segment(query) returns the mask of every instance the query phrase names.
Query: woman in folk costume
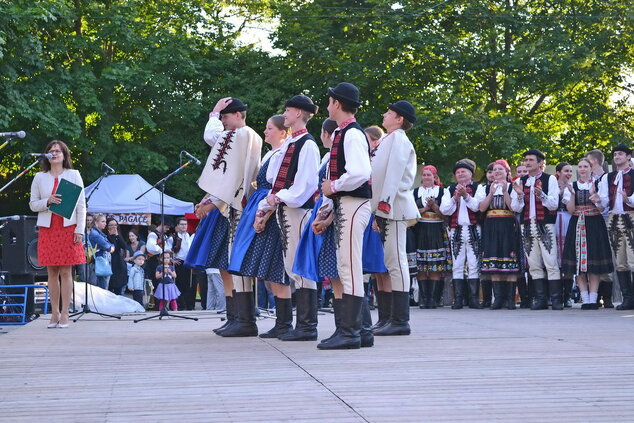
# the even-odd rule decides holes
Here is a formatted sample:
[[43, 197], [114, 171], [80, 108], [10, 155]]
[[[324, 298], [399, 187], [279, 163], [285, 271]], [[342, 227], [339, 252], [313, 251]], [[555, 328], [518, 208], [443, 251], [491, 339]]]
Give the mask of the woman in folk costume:
[[[555, 176], [558, 182], [560, 193], [559, 195], [560, 201], [557, 211], [557, 218], [555, 224], [555, 234], [557, 242], [557, 257], [560, 269], [562, 268], [565, 241], [568, 229], [569, 222], [572, 216], [563, 201], [563, 197], [565, 192], [570, 185], [573, 174], [573, 169], [571, 165], [566, 162], [557, 164]], [[567, 274], [562, 271], [562, 278], [564, 307], [572, 307], [571, 297], [573, 284], [573, 274]]]
[[445, 221], [439, 209], [444, 190], [438, 176], [437, 169], [432, 165], [423, 166], [421, 174], [421, 185], [412, 192], [421, 216], [414, 228], [416, 240], [418, 274], [417, 278], [419, 286], [420, 299], [419, 304], [420, 308], [428, 309], [435, 308], [441, 304], [444, 285], [443, 274], [452, 270], [452, 260], [450, 246]]
[[291, 300], [291, 289], [290, 282], [294, 283], [297, 309], [296, 328], [278, 334], [276, 329], [268, 335], [286, 341], [308, 341], [317, 339], [317, 314], [318, 302], [316, 281], [299, 276], [292, 271], [296, 252], [302, 231], [307, 222], [314, 204], [314, 194], [317, 189], [319, 161], [319, 150], [313, 137], [306, 128], [306, 123], [317, 113], [318, 108], [311, 99], [303, 95], [297, 95], [286, 101], [284, 115], [285, 123], [292, 131], [280, 149], [280, 153], [271, 160], [267, 172], [267, 179], [272, 187], [267, 196], [259, 202], [256, 221], [256, 225], [260, 224], [275, 212], [281, 235], [284, 267], [289, 278], [289, 284], [280, 283], [270, 285], [275, 297], [287, 300]]
[[482, 230], [482, 262], [481, 273], [490, 275], [492, 280], [495, 299], [491, 305], [491, 309], [500, 309], [505, 303], [509, 310], [515, 309], [515, 285], [519, 268], [519, 254], [518, 249], [519, 227], [514, 213], [511, 209], [511, 194], [513, 190], [510, 180], [510, 168], [506, 160], [497, 160], [493, 166], [493, 183], [479, 186], [475, 198], [479, 203], [480, 211], [486, 214]]
[[384, 241], [385, 264], [389, 272], [391, 284], [392, 295], [390, 319], [388, 323], [374, 330], [375, 336], [410, 335], [409, 316], [409, 299], [410, 279], [406, 248], [406, 234], [408, 223], [420, 217], [411, 189], [417, 172], [416, 155], [414, 148], [405, 131], [411, 129], [416, 121], [415, 110], [411, 103], [400, 99], [396, 103], [388, 105], [388, 110], [383, 116], [383, 125], [388, 132], [379, 145], [372, 159], [372, 208], [376, 216], [375, 221]]
[[577, 274], [577, 284], [580, 288], [582, 301], [582, 309], [598, 310], [597, 299], [601, 274], [610, 273], [614, 270], [607, 228], [605, 220], [601, 214], [602, 209], [592, 202], [591, 197], [597, 193], [597, 184], [593, 181], [591, 173], [592, 166], [588, 160], [584, 158], [578, 163], [578, 180], [564, 190], [563, 201], [572, 215], [566, 236], [562, 265], [562, 271], [566, 274]]
[[[229, 257], [238, 221], [243, 208], [243, 204], [253, 191], [252, 181], [256, 178], [259, 169], [262, 140], [256, 132], [246, 125], [246, 114], [247, 106], [237, 98], [226, 97], [218, 101], [211, 113], [204, 132], [204, 139], [212, 148], [198, 182], [199, 187], [207, 193], [201, 202], [196, 205], [195, 212], [201, 220], [214, 210], [220, 211], [210, 215], [213, 221], [205, 223], [206, 233], [201, 236], [207, 239], [207, 233], [211, 233], [210, 246], [205, 268], [216, 268], [220, 270], [223, 281], [227, 305], [227, 321], [223, 326], [213, 331], [221, 336], [223, 331], [232, 328], [230, 336], [257, 336], [251, 281], [239, 276], [232, 276], [227, 270], [229, 263]], [[196, 241], [190, 248], [187, 261], [196, 255]]]
[[[289, 128], [284, 125], [284, 116], [276, 115], [268, 119], [264, 133], [266, 142], [271, 148], [262, 159], [262, 163], [256, 179], [257, 190], [251, 195], [244, 209], [237, 227], [228, 270], [231, 274], [252, 278], [257, 278], [277, 284], [284, 283], [285, 275], [280, 232], [276, 219], [268, 219], [255, 226], [256, 215], [259, 202], [268, 195], [272, 187], [266, 178], [267, 171], [272, 158], [279, 153], [281, 146], [288, 135]], [[259, 336], [264, 338], [275, 337], [271, 335], [289, 331], [292, 327], [292, 308], [291, 299], [275, 297], [276, 326], [270, 331]], [[228, 329], [221, 335], [230, 336], [233, 331]]]

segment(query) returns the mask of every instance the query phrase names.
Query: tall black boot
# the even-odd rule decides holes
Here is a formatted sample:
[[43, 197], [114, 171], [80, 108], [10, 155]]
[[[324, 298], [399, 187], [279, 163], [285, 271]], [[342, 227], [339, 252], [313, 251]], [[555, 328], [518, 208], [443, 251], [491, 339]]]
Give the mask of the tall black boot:
[[492, 286], [494, 294], [494, 298], [493, 302], [491, 306], [491, 310], [497, 310], [501, 309], [503, 305], [506, 298], [505, 294], [504, 294], [507, 283], [505, 282], [499, 282], [495, 281], [497, 282], [492, 282]]
[[[218, 334], [234, 323], [235, 319], [235, 315], [234, 298], [233, 296], [225, 296], [226, 304], [225, 308], [226, 312], [226, 320], [224, 324], [220, 327], [212, 330], [214, 333]], [[235, 295], [235, 291], [233, 291], [232, 295]]]
[[430, 280], [426, 280], [423, 285], [423, 289], [425, 298], [425, 309], [432, 309], [436, 308], [435, 303], [433, 298], [434, 288], [434, 281]]
[[514, 310], [516, 309], [515, 298], [516, 288], [516, 284], [513, 282], [506, 282], [507, 286], [506, 298], [507, 298], [506, 304], [508, 310]]
[[368, 302], [365, 297], [361, 308], [361, 319], [360, 340], [360, 344], [362, 348], [371, 347], [374, 345], [374, 336], [371, 328], [372, 326], [372, 319], [370, 309]]
[[466, 307], [469, 305], [469, 301], [470, 293], [468, 284], [465, 280], [465, 282], [463, 285], [462, 295], [463, 301], [463, 306]]
[[259, 335], [260, 338], [276, 338], [282, 334], [292, 330], [292, 300], [289, 298], [281, 298], [275, 297], [275, 306], [276, 318], [274, 327], [267, 332]]
[[634, 291], [632, 283], [632, 277], [631, 272], [627, 271], [623, 271], [621, 272], [617, 272], [618, 278], [623, 299], [622, 303], [615, 308], [618, 310], [630, 310], [634, 309]]
[[563, 299], [563, 286], [561, 278], [556, 280], [549, 280], [548, 283], [550, 295], [551, 305], [552, 310], [564, 310]]
[[528, 287], [527, 282], [525, 277], [520, 277], [517, 281], [517, 287], [520, 298], [520, 308], [531, 308], [531, 302], [528, 291]]
[[534, 293], [534, 297], [533, 302], [531, 306], [531, 310], [544, 310], [548, 308], [548, 304], [546, 294], [546, 279], [532, 279], [531, 283]]
[[[327, 340], [317, 345], [318, 349], [326, 350], [343, 349], [359, 349], [361, 346], [361, 338], [360, 334], [361, 326], [361, 309], [364, 302], [368, 303], [365, 298], [346, 294], [343, 294], [341, 301], [341, 312], [340, 329], [339, 333]], [[409, 301], [409, 293], [406, 293], [408, 301]]]
[[392, 294], [392, 318], [388, 324], [374, 331], [375, 336], [409, 335], [411, 331], [409, 324], [409, 292], [393, 291]]
[[439, 307], [437, 308], [441, 308], [444, 307], [443, 300], [444, 284], [444, 280], [440, 279], [442, 280], [439, 280], [433, 281], [434, 286], [433, 291], [434, 308]]
[[255, 317], [255, 302], [253, 292], [239, 292], [234, 294], [234, 303], [236, 314], [235, 323], [224, 330], [217, 333], [219, 335], [223, 337], [251, 337], [259, 335]]
[[492, 303], [492, 281], [490, 280], [485, 280], [481, 281], [483, 301], [482, 300], [481, 308], [487, 308], [491, 307]]
[[597, 301], [600, 301], [602, 299], [604, 308], [614, 308], [614, 305], [612, 299], [613, 282], [609, 281], [601, 281], [599, 287], [598, 292], [598, 296]]
[[419, 290], [418, 303], [420, 309], [424, 309], [426, 308], [427, 300], [426, 294], [425, 287], [426, 280], [417, 280]]
[[335, 331], [330, 336], [326, 338], [321, 340], [321, 342], [325, 342], [333, 337], [339, 333], [341, 322], [341, 299], [333, 298], [333, 309], [334, 315]]
[[465, 283], [465, 279], [453, 279], [454, 287], [454, 302], [451, 309], [463, 309], [463, 294]]
[[468, 279], [469, 293], [469, 308], [474, 309], [483, 309], [479, 301], [479, 279]]
[[285, 341], [313, 341], [317, 339], [317, 290], [301, 288], [296, 291], [297, 305], [297, 320], [295, 329], [279, 336], [278, 339]]
[[373, 331], [387, 324], [391, 318], [392, 303], [392, 293], [383, 291], [377, 291], [377, 296], [378, 320], [372, 327]]
[[563, 303], [565, 308], [571, 308], [572, 306], [572, 294], [573, 282], [574, 282], [572, 278], [564, 278], [566, 279], [562, 279], [563, 289]]

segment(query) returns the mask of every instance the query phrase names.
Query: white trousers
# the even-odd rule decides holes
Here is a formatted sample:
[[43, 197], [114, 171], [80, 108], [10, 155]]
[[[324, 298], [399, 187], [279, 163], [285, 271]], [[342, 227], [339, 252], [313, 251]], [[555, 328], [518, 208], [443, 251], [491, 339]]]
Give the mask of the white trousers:
[[449, 229], [449, 236], [452, 248], [453, 262], [453, 271], [452, 275], [454, 279], [465, 279], [465, 269], [467, 273], [467, 279], [479, 279], [480, 262], [478, 257], [480, 253], [480, 227], [476, 225], [474, 226], [460, 226]]
[[339, 276], [343, 287], [343, 294], [364, 297], [362, 254], [364, 232], [369, 222], [371, 214], [371, 207], [368, 199], [346, 196], [335, 198], [335, 214], [333, 223], [335, 224], [335, 234], [337, 245], [337, 264]]
[[392, 291], [409, 292], [411, 282], [409, 274], [409, 267], [406, 249], [406, 241], [407, 221], [399, 221], [384, 219], [383, 229], [384, 247], [384, 261], [390, 277]]
[[292, 272], [295, 256], [302, 232], [311, 214], [312, 209], [292, 208], [285, 205], [279, 205], [276, 216], [281, 233], [283, 250], [284, 264], [285, 270], [291, 281], [295, 286], [296, 290], [302, 288], [316, 290], [317, 286], [316, 282], [302, 277]]
[[538, 225], [535, 220], [531, 220], [528, 227], [524, 226], [523, 231], [524, 244], [528, 260], [529, 272], [533, 279], [537, 279], [560, 280], [561, 276], [557, 258], [557, 245], [554, 224]]

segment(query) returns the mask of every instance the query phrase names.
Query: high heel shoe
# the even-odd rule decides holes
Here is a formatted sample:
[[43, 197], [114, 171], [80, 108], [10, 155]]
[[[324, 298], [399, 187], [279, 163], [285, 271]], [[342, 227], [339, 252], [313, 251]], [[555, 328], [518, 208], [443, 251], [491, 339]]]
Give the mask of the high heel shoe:
[[68, 328], [69, 326], [69, 320], [66, 321], [66, 323], [62, 324], [60, 318], [60, 321], [57, 326], [57, 328], [63, 328], [61, 329]]
[[47, 326], [48, 329], [57, 328], [59, 324], [59, 319], [60, 318], [56, 319], [51, 318], [51, 321]]

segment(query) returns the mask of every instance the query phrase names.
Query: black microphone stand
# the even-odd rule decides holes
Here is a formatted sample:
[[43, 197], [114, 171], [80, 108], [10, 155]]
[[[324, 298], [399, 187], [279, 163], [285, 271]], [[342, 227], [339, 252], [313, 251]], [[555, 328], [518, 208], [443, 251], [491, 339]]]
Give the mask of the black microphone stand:
[[[90, 310], [88, 293], [89, 264], [87, 259], [84, 266], [86, 282], [85, 280], [85, 296], [81, 311], [70, 315], [69, 318], [79, 316], [72, 321], [77, 322], [82, 317], [87, 314], [96, 314], [103, 317], [109, 317], [119, 319], [122, 317], [103, 313]], [[90, 199], [101, 183], [103, 179], [107, 177], [110, 173], [107, 169], [99, 178], [95, 187], [85, 199], [86, 205], [86, 209], [87, 211]], [[89, 244], [88, 235], [87, 227], [84, 228], [84, 251]], [[75, 293], [75, 286], [73, 282], [73, 303], [74, 305]]]
[[[161, 193], [160, 198], [161, 226], [160, 236], [163, 241], [161, 244], [161, 257], [164, 257], [164, 250], [165, 240], [163, 239], [164, 235], [164, 221], [165, 217], [164, 210], [164, 202], [165, 188], [167, 181], [177, 174], [186, 167], [195, 162], [194, 160], [190, 159], [189, 161], [182, 165], [159, 181], [143, 193], [134, 199], [138, 200], [156, 187], [160, 188]], [[151, 319], [157, 318], [160, 320], [164, 317], [172, 317], [197, 321], [199, 319], [193, 317], [177, 315], [169, 313], [168, 308], [169, 301], [167, 302], [160, 311], [159, 314], [139, 319], [134, 320], [134, 323]], [[162, 266], [162, 278], [165, 279], [166, 270], [166, 266], [163, 259]], [[165, 284], [161, 282], [162, 296], [165, 300]]]

